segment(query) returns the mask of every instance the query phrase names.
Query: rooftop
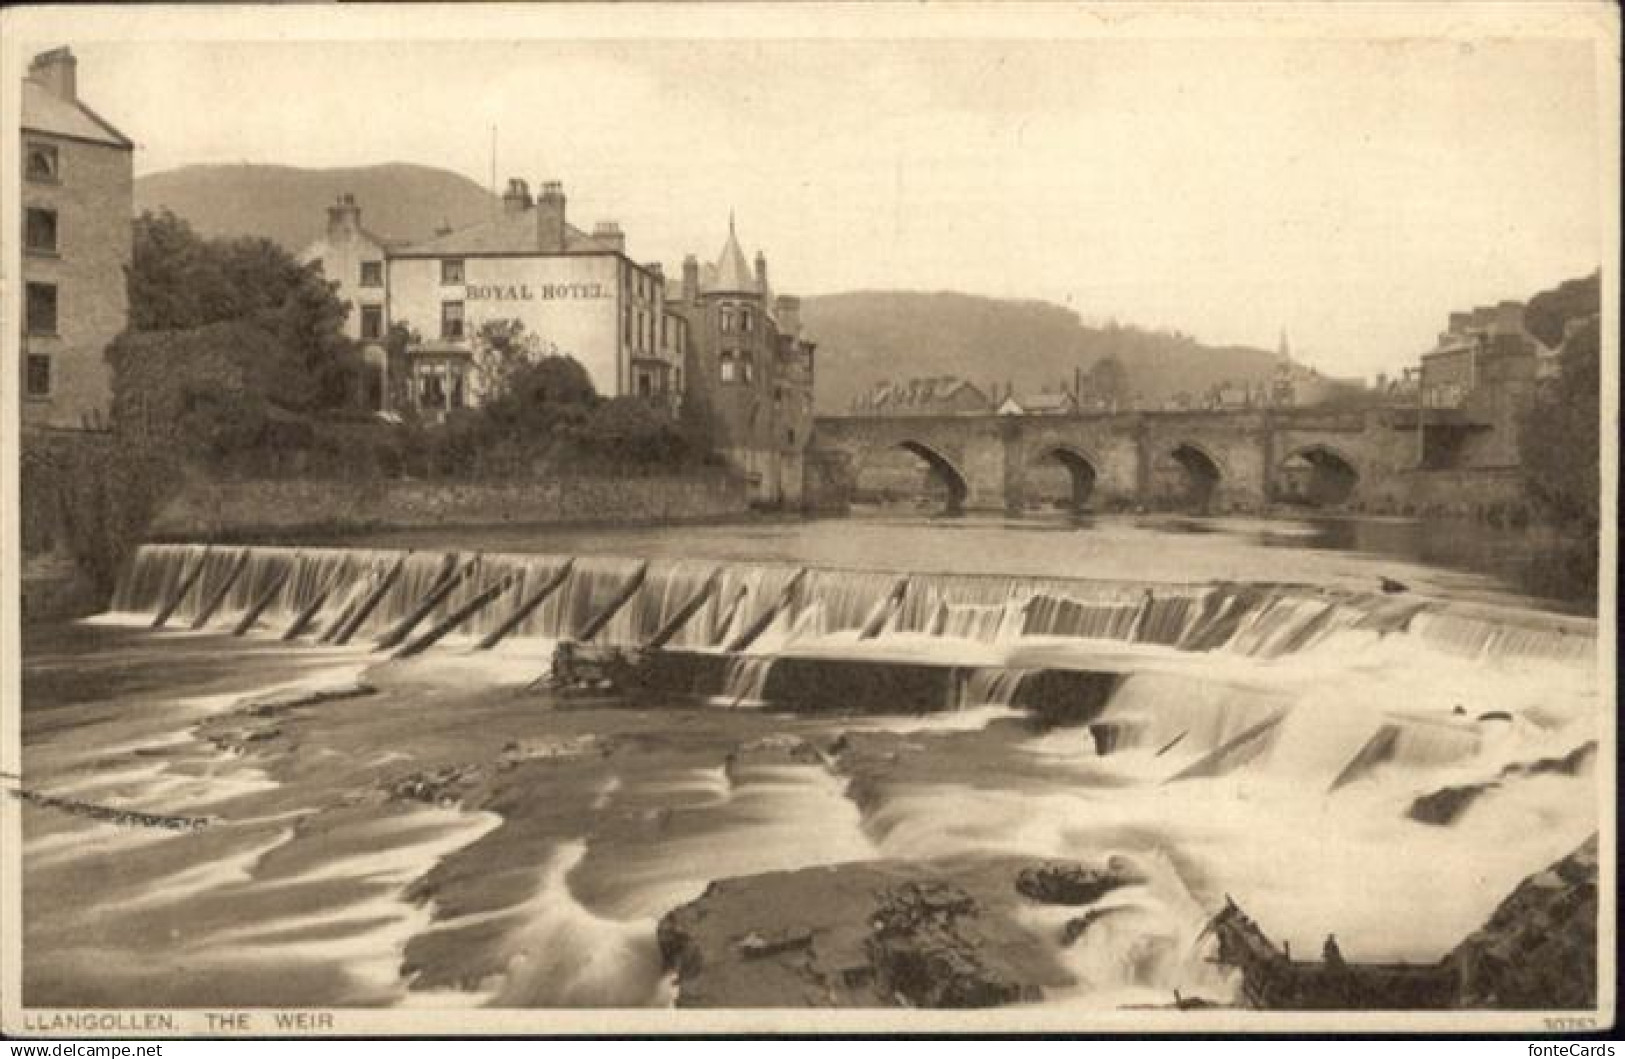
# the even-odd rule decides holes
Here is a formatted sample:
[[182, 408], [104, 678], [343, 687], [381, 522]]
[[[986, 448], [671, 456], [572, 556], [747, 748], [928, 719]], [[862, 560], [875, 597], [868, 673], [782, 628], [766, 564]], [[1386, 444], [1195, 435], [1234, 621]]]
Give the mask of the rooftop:
[[422, 241], [392, 248], [392, 253], [404, 256], [453, 256], [489, 254], [614, 252], [622, 249], [613, 240], [596, 238], [567, 223], [563, 226], [566, 240], [562, 249], [544, 249], [538, 243], [536, 206], [531, 206], [522, 210], [503, 212], [487, 220]]
[[24, 78], [21, 114], [21, 125], [24, 130], [66, 137], [124, 149], [133, 149], [133, 143], [113, 126], [81, 102], [63, 99], [44, 84], [31, 78]]

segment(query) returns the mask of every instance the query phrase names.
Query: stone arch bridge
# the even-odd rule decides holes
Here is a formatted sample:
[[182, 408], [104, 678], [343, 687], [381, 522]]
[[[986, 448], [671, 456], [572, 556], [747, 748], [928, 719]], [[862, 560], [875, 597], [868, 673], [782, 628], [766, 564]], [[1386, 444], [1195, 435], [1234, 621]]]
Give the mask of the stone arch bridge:
[[1397, 477], [1417, 464], [1416, 430], [1381, 410], [1329, 412], [1306, 408], [1223, 412], [1144, 412], [1041, 416], [962, 415], [893, 417], [851, 416], [818, 418], [809, 451], [809, 500], [823, 507], [839, 507], [872, 493], [875, 476], [885, 468], [895, 482], [899, 466], [930, 487], [947, 511], [984, 510], [1022, 511], [1034, 500], [1033, 482], [1058, 466], [1070, 480], [1070, 505], [1078, 510], [1136, 507], [1214, 511], [1255, 510], [1274, 500], [1295, 500], [1318, 505], [1354, 504], [1392, 492]]

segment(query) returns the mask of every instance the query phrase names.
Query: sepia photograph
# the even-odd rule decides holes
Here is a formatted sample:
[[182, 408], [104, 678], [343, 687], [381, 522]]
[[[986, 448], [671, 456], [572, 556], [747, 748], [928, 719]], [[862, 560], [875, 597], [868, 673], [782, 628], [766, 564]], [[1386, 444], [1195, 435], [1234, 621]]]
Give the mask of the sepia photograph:
[[4, 213], [0, 235], [0, 1030], [16, 1038], [1049, 1034], [1596, 1034], [1614, 1025], [1620, 10], [1576, 3], [559, 4], [29, 6], [3, 11]]

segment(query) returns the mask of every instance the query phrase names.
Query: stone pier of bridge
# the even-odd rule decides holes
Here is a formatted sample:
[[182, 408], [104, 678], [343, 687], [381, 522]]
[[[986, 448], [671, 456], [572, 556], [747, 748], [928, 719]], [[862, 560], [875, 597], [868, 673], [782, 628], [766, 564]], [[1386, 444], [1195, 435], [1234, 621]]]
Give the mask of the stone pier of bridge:
[[900, 494], [928, 482], [946, 511], [1022, 511], [1034, 501], [1034, 479], [1058, 466], [1070, 477], [1072, 505], [1081, 510], [1178, 509], [1221, 512], [1256, 510], [1276, 499], [1292, 498], [1351, 504], [1378, 501], [1404, 488], [1403, 476], [1417, 467], [1418, 443], [1414, 426], [1386, 410], [1337, 411], [1272, 409], [1225, 412], [1145, 412], [1062, 415], [841, 416], [816, 419], [808, 456], [808, 496], [818, 506], [834, 510], [894, 487]]

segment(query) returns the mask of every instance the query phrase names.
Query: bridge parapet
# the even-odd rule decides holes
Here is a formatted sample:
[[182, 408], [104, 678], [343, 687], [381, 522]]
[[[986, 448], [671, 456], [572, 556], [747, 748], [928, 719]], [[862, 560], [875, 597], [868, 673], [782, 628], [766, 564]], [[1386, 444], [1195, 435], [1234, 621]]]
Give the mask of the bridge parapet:
[[1355, 485], [1352, 496], [1359, 497], [1413, 466], [1415, 442], [1380, 415], [1357, 410], [1294, 409], [1192, 412], [1146, 411], [1049, 416], [951, 415], [921, 416], [834, 416], [815, 419], [810, 463], [821, 468], [823, 495], [860, 496], [878, 480], [887, 488], [916, 492], [926, 477], [949, 509], [1020, 511], [1031, 501], [1034, 481], [1063, 468], [1070, 477], [1074, 504], [1093, 508], [1185, 506], [1216, 510], [1257, 510], [1277, 496], [1287, 462], [1310, 453], [1310, 471], [1302, 471], [1303, 459], [1290, 464], [1295, 475], [1328, 468]]

